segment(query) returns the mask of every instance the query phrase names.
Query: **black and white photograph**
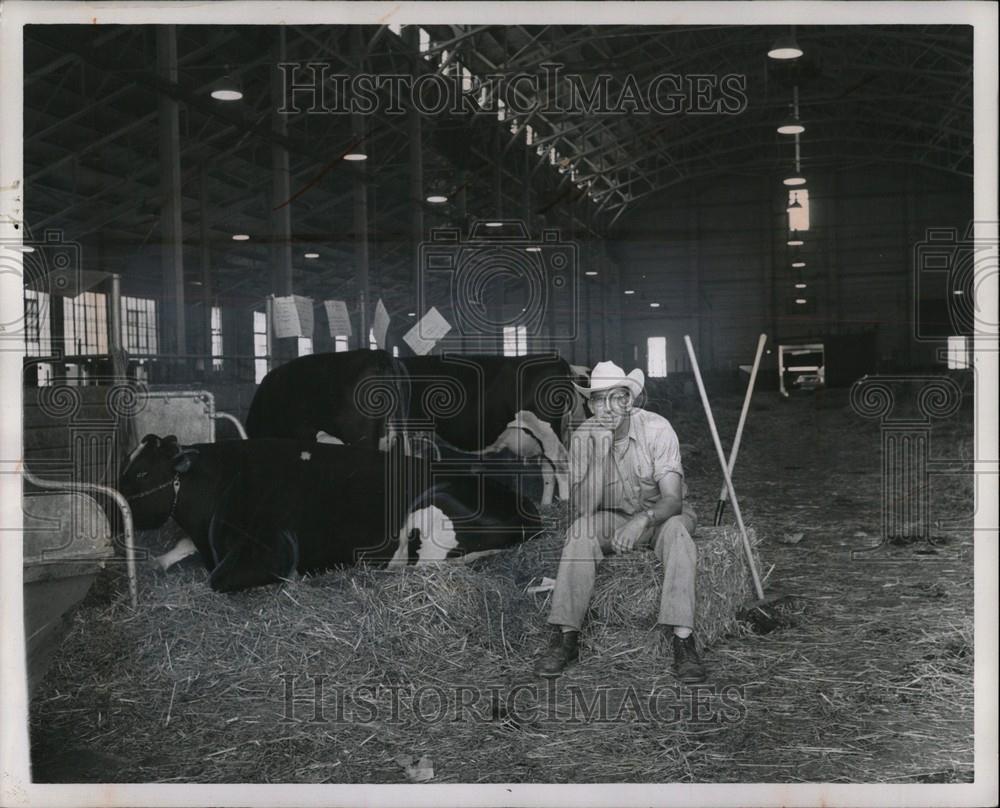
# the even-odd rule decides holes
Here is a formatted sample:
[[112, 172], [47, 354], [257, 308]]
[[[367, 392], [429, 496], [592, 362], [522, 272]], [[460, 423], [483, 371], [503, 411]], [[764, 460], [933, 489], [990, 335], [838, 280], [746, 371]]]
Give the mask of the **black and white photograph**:
[[989, 3], [715, 3], [13, 2], [0, 7], [0, 455], [2, 592], [0, 805], [995, 805], [997, 800], [997, 548], [998, 452], [997, 7]]

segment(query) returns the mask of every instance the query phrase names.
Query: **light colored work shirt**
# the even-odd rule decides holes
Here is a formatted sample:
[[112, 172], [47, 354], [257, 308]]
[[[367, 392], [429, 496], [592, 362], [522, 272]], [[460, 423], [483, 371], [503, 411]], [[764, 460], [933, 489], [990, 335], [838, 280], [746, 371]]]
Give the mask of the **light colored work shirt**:
[[[678, 438], [668, 420], [658, 414], [637, 408], [632, 410], [627, 437], [615, 442], [605, 470], [605, 484], [600, 507], [604, 509], [618, 509], [630, 515], [651, 507], [661, 497], [659, 483], [669, 472], [680, 475], [682, 482], [682, 496], [687, 496]], [[569, 461], [569, 480], [571, 488], [582, 481], [591, 461], [589, 440], [575, 440], [571, 442]], [[586, 430], [596, 422], [595, 417], [585, 421], [576, 434], [582, 438], [586, 436]]]

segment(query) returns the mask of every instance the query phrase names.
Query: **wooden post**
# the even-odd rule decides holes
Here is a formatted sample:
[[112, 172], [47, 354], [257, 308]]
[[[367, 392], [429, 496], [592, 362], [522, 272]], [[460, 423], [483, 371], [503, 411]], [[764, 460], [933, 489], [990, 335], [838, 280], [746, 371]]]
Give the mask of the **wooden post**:
[[[409, 163], [409, 188], [411, 201], [412, 284], [411, 299], [416, 301], [421, 280], [420, 252], [419, 248], [424, 236], [424, 189], [422, 141], [422, 116], [416, 105], [412, 105], [408, 111]], [[413, 77], [420, 75], [419, 64], [422, 59], [419, 50], [419, 26], [410, 25], [403, 28], [404, 42], [408, 45]], [[419, 318], [425, 312], [417, 312]]]
[[[359, 161], [354, 164], [353, 193], [355, 252], [355, 264], [359, 310], [359, 348], [367, 348], [369, 343], [369, 272], [367, 180], [366, 161]], [[366, 136], [365, 118], [360, 112], [352, 112], [351, 117], [353, 140], [358, 143], [356, 149], [368, 155], [369, 151]], [[351, 32], [351, 40], [354, 62], [361, 70], [364, 51], [363, 33], [360, 26], [355, 26]]]
[[[272, 142], [271, 150], [272, 162], [272, 186], [270, 223], [271, 227], [271, 291], [278, 296], [287, 296], [293, 294], [290, 200], [291, 195], [289, 159], [287, 149], [279, 142]], [[282, 74], [278, 71], [271, 71], [272, 129], [282, 136], [287, 135], [287, 123], [284, 115], [279, 112], [283, 98]], [[273, 339], [273, 355], [279, 365], [297, 356], [298, 343], [296, 338]], [[276, 51], [275, 55], [279, 64], [287, 61], [286, 33], [283, 27], [277, 31]]]
[[[172, 379], [181, 374], [183, 361], [180, 356], [187, 352], [186, 333], [183, 254], [183, 229], [181, 199], [181, 179], [179, 133], [179, 102], [162, 92], [159, 97], [159, 151], [161, 203], [161, 244], [162, 288], [162, 353], [175, 356], [168, 376]], [[178, 75], [176, 28], [173, 24], [156, 27], [157, 68], [160, 79], [176, 84]]]
[[212, 336], [211, 332], [213, 297], [211, 266], [211, 252], [208, 233], [208, 225], [209, 211], [207, 186], [208, 178], [206, 166], [203, 162], [200, 167], [199, 208], [199, 220], [200, 263], [202, 290], [202, 343], [200, 353], [204, 355], [205, 375], [208, 376], [212, 370]]

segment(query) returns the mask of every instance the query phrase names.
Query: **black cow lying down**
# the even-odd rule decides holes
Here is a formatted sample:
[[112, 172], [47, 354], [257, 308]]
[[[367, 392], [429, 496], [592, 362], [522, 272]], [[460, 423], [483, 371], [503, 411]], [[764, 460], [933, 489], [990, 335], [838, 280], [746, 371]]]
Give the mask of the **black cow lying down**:
[[178, 559], [197, 549], [210, 574], [209, 583], [216, 591], [234, 591], [271, 583], [298, 573], [316, 572], [364, 562], [379, 566], [427, 563], [482, 553], [517, 544], [541, 531], [540, 519], [532, 503], [491, 479], [452, 466], [435, 468], [428, 461], [354, 447], [285, 440], [248, 440], [181, 446], [174, 437], [145, 436], [129, 458], [118, 488], [130, 503], [137, 529], [156, 528], [173, 517], [191, 539], [186, 553], [183, 540], [171, 555]]

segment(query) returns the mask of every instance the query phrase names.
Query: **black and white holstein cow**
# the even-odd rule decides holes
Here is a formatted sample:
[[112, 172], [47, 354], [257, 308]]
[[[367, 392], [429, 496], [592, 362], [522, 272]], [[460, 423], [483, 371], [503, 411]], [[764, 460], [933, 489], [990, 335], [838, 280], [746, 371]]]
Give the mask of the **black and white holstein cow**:
[[488, 456], [506, 450], [518, 457], [539, 461], [543, 481], [542, 504], [549, 504], [557, 487], [561, 499], [568, 499], [567, 451], [560, 437], [565, 430], [575, 400], [570, 366], [563, 360], [551, 355], [502, 356], [445, 354], [441, 356], [408, 357], [399, 360], [408, 372], [409, 418], [415, 421], [433, 422], [437, 437], [455, 448]]
[[157, 528], [172, 517], [189, 536], [171, 553], [182, 558], [184, 541], [199, 553], [209, 573], [210, 586], [217, 591], [237, 591], [302, 574], [368, 562], [375, 565], [400, 565], [474, 557], [519, 543], [541, 531], [540, 519], [532, 504], [492, 480], [450, 469], [437, 475], [427, 461], [355, 447], [318, 444], [312, 441], [252, 440], [181, 446], [174, 437], [146, 436], [130, 456], [118, 487], [130, 504], [137, 529]]

